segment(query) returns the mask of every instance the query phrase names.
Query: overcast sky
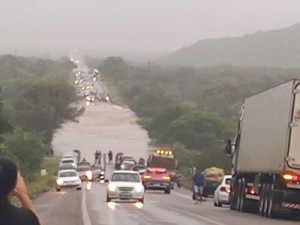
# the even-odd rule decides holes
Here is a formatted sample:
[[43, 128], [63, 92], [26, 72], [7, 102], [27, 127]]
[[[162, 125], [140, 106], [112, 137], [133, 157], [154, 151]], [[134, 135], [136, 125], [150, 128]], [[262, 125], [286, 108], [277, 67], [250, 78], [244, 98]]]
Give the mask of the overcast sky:
[[58, 51], [63, 52], [76, 48], [80, 50], [107, 51], [148, 51], [171, 52], [194, 43], [202, 39], [233, 36], [239, 36], [249, 33], [286, 27], [300, 22], [300, 0], [0, 0], [0, 54], [17, 51], [21, 54], [26, 51], [43, 51], [51, 53]]

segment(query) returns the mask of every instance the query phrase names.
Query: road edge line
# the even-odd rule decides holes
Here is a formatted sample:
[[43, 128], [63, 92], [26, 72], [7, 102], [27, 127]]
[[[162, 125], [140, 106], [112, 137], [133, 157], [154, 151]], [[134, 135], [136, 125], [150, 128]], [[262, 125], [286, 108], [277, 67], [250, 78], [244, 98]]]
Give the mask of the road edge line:
[[86, 190], [85, 188], [81, 188], [83, 189], [82, 192], [82, 204], [81, 204], [83, 223], [85, 225], [91, 225], [91, 223], [88, 212], [87, 208], [86, 199]]

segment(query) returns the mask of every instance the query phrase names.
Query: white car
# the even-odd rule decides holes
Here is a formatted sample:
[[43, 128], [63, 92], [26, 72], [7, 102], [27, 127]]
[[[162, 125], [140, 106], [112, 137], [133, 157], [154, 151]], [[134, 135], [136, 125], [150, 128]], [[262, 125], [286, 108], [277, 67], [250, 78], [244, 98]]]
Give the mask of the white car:
[[144, 186], [143, 186], [141, 178], [138, 172], [134, 171], [118, 170], [113, 172], [110, 180], [107, 186], [107, 202], [109, 202], [113, 200], [118, 200], [122, 201], [122, 200], [139, 202], [143, 203], [144, 201]]
[[221, 207], [223, 203], [224, 204], [229, 204], [229, 201], [230, 185], [232, 177], [231, 175], [225, 175], [223, 178], [221, 183], [217, 188], [214, 193], [214, 206], [218, 206]]
[[61, 166], [65, 164], [72, 164], [74, 168], [77, 168], [77, 164], [74, 158], [62, 158], [60, 162], [59, 166]]
[[60, 170], [62, 171], [58, 171], [57, 180], [56, 178], [55, 185], [56, 191], [59, 191], [63, 188], [76, 188], [77, 190], [81, 190], [82, 186], [82, 182], [76, 170]]

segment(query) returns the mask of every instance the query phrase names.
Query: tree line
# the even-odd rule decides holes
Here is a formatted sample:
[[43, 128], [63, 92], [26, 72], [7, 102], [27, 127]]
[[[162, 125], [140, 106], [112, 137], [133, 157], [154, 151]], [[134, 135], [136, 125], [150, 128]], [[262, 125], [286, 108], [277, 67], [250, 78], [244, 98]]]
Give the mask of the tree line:
[[57, 61], [32, 58], [17, 57], [9, 55], [0, 57], [0, 152], [0, 156], [6, 156], [12, 158], [17, 161], [24, 175], [27, 180], [33, 180], [35, 172], [39, 170], [44, 156], [48, 154], [51, 147], [51, 141], [56, 130], [61, 127], [62, 123], [67, 120], [75, 119], [77, 111], [75, 107], [70, 104], [77, 100], [73, 83], [73, 76], [70, 70], [74, 66], [65, 59], [61, 59]]
[[148, 132], [150, 137], [159, 143], [168, 144], [173, 146], [179, 159], [179, 169], [185, 171], [193, 165], [203, 169], [210, 166], [219, 166], [230, 172], [231, 161], [223, 152], [224, 140], [234, 137], [240, 108], [245, 98], [276, 85], [289, 79], [299, 77], [300, 68], [286, 69], [266, 67], [236, 66], [217, 66], [197, 69], [192, 67], [178, 67], [162, 66], [149, 64], [140, 66], [132, 65], [120, 57], [110, 57], [102, 61], [99, 68], [113, 93], [116, 99], [120, 99], [132, 109], [140, 118], [139, 122]]

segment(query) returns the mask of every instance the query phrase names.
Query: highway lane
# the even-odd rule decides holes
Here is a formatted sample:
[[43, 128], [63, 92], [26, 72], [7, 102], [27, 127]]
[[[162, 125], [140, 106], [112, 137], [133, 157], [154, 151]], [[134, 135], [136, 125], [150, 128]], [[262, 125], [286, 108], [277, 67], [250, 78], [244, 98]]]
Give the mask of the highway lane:
[[[82, 191], [69, 190], [60, 192], [56, 192], [54, 189], [38, 198], [34, 203], [42, 218], [46, 225], [55, 225], [59, 224], [70, 225], [110, 225], [131, 224], [146, 225], [150, 224], [163, 225], [174, 225], [181, 224], [192, 225], [196, 224], [203, 225], [244, 225], [261, 224], [266, 225], [273, 224], [277, 225], [284, 224], [299, 224], [299, 221], [285, 220], [277, 220], [264, 218], [256, 214], [232, 211], [227, 207], [220, 208], [214, 207], [211, 199], [208, 199], [200, 204], [195, 205], [191, 198], [191, 191], [184, 189], [175, 189], [170, 195], [155, 191], [147, 191], [145, 194], [145, 203], [143, 208], [139, 209], [133, 204], [128, 203], [112, 205], [108, 205], [106, 201], [105, 185], [95, 181], [89, 189], [86, 182]], [[79, 123], [68, 122], [57, 132], [53, 141], [53, 147], [55, 155], [59, 157], [65, 152], [69, 152], [75, 149], [82, 150], [82, 156], [93, 163], [94, 158], [94, 154], [97, 149], [106, 153], [111, 149], [114, 153], [121, 151], [138, 159], [140, 157], [147, 157], [149, 139], [146, 131], [140, 128], [136, 123], [137, 118], [130, 109], [120, 107], [112, 104], [99, 102], [87, 107], [85, 112], [79, 119]]]

